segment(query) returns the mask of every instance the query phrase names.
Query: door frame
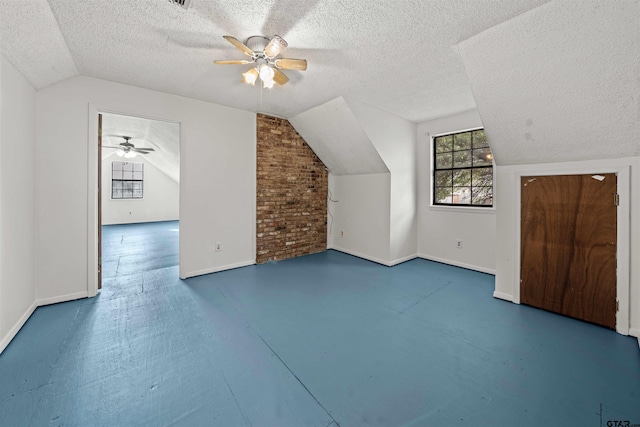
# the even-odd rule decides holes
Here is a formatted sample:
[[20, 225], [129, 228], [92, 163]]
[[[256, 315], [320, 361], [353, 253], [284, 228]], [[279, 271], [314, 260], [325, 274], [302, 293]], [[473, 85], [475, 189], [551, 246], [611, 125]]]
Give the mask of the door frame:
[[[87, 163], [87, 293], [89, 298], [96, 296], [98, 292], [98, 230], [99, 226], [98, 215], [98, 163], [103, 159], [98, 159], [98, 145], [97, 141], [98, 131], [98, 115], [104, 113], [121, 115], [177, 124], [180, 128], [179, 134], [180, 172], [179, 195], [179, 218], [182, 214], [182, 192], [183, 174], [182, 161], [184, 153], [183, 148], [183, 127], [180, 121], [164, 118], [150, 117], [132, 112], [128, 112], [116, 107], [106, 108], [89, 103], [88, 108]], [[179, 252], [182, 252], [182, 235], [180, 232], [179, 241]]]
[[602, 162], [592, 163], [587, 164], [570, 166], [560, 164], [528, 169], [522, 168], [514, 172], [515, 183], [515, 197], [513, 210], [514, 216], [515, 235], [513, 252], [515, 264], [513, 292], [513, 302], [520, 305], [521, 261], [520, 257], [521, 239], [521, 189], [520, 184], [522, 177], [531, 176], [577, 175], [607, 173], [615, 173], [617, 177], [617, 192], [621, 198], [617, 211], [617, 238], [616, 257], [617, 261], [616, 278], [617, 299], [619, 306], [619, 310], [616, 314], [616, 331], [621, 334], [628, 335], [630, 326], [630, 201], [630, 165], [612, 164], [608, 162]]

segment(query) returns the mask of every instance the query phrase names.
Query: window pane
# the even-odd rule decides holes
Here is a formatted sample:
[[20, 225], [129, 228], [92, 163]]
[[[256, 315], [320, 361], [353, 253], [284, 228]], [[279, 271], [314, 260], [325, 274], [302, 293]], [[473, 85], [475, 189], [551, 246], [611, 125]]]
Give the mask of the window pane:
[[446, 135], [448, 136], [436, 137], [435, 140], [435, 149], [437, 153], [452, 151], [452, 143], [453, 139], [452, 135]]
[[493, 157], [484, 129], [471, 131], [439, 136], [434, 138], [433, 160], [434, 164], [433, 181], [434, 189], [433, 204], [477, 206], [493, 206]]
[[454, 187], [453, 192], [453, 203], [458, 204], [471, 204], [471, 187]]
[[452, 180], [453, 174], [454, 173], [450, 170], [446, 171], [437, 171], [435, 174], [435, 183], [436, 187], [451, 187], [453, 182]]
[[143, 197], [143, 193], [142, 182], [140, 181], [136, 182], [134, 182], [132, 193], [133, 193], [133, 198], [141, 198]]
[[470, 167], [471, 165], [471, 150], [466, 150], [462, 151], [458, 151], [454, 152], [454, 163], [453, 167], [455, 168], [460, 167]]
[[143, 175], [141, 171], [134, 171], [132, 175], [132, 179], [137, 180], [141, 180], [143, 179]]
[[454, 150], [462, 150], [471, 149], [471, 132], [466, 132], [454, 135]]
[[451, 168], [452, 166], [452, 160], [453, 158], [452, 153], [442, 153], [436, 155], [436, 169]]
[[472, 184], [473, 187], [492, 187], [492, 181], [493, 177], [492, 168], [483, 168], [479, 169], [473, 169], [472, 174], [473, 175]]
[[473, 148], [477, 148], [488, 147], [488, 144], [486, 136], [484, 130], [475, 130], [477, 131], [473, 131]]
[[122, 179], [122, 170], [113, 170], [112, 175], [112, 179]]
[[464, 187], [471, 186], [471, 169], [463, 169], [461, 170], [457, 170], [453, 171], [453, 187]]
[[140, 173], [143, 169], [143, 163], [136, 162], [138, 163], [132, 163], [134, 172], [135, 171], [140, 171]]
[[489, 148], [483, 148], [479, 149], [473, 149], [473, 166], [479, 166], [492, 165], [493, 156]]
[[436, 187], [435, 192], [435, 197], [436, 203], [453, 203], [452, 199], [453, 201], [452, 191], [451, 187]]
[[472, 198], [472, 203], [475, 205], [492, 205], [492, 187], [477, 187], [473, 189]]

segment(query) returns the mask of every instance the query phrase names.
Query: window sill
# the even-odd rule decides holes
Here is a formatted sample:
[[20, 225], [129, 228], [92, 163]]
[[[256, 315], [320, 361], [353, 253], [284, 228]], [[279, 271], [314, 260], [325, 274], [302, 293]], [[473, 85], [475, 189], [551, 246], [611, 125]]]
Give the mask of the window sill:
[[469, 206], [446, 206], [430, 205], [429, 208], [430, 211], [439, 212], [454, 212], [461, 213], [484, 214], [495, 214], [496, 211], [495, 206], [489, 208], [485, 208]]

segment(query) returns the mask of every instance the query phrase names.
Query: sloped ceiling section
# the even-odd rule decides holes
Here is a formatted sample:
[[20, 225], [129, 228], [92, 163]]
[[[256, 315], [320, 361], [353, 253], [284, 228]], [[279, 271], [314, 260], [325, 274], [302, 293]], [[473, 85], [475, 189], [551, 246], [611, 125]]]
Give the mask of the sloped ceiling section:
[[344, 99], [340, 97], [288, 119], [289, 121], [321, 160], [333, 175], [337, 175], [385, 173], [390, 172], [384, 162], [360, 125], [357, 119]]
[[[180, 126], [176, 123], [167, 122], [115, 114], [103, 113], [102, 132], [103, 136], [102, 141], [103, 146], [117, 146], [125, 140], [121, 136], [132, 136], [131, 142], [138, 147], [153, 147], [155, 151], [145, 155], [138, 155], [156, 167], [176, 182], [180, 182], [180, 146], [179, 142]], [[103, 158], [109, 157], [116, 150], [103, 147]]]
[[496, 163], [500, 165], [525, 164], [622, 157], [640, 155], [640, 0], [598, 1], [554, 1], [489, 29], [459, 44], [458, 49], [465, 65], [479, 111], [494, 153]]
[[0, 1], [0, 50], [37, 90], [43, 87], [78, 74], [74, 61], [47, 1], [43, 0], [13, 1]]
[[[450, 47], [471, 36], [538, 6], [549, 0], [405, 0], [401, 1], [339, 0], [224, 0], [192, 0], [188, 10], [163, 0], [0, 0], [0, 47], [4, 55], [38, 88], [77, 74], [165, 92], [246, 110], [288, 118], [340, 96], [361, 102], [410, 120], [418, 122], [476, 108], [462, 61]], [[243, 41], [250, 35], [283, 36], [290, 45], [282, 55], [293, 58], [306, 58], [310, 63], [307, 71], [285, 70], [290, 82], [273, 90], [262, 90], [259, 85], [252, 87], [241, 82], [241, 75], [249, 66], [212, 64], [214, 59], [244, 59], [244, 55], [223, 39], [222, 35], [232, 35]]]

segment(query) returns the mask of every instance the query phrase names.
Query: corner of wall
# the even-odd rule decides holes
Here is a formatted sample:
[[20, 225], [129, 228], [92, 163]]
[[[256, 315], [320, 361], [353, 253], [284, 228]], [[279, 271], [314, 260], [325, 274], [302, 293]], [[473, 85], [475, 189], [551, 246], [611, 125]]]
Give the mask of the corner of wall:
[[0, 151], [2, 155], [0, 161], [0, 353], [4, 350], [36, 308], [34, 277], [36, 225], [35, 220], [36, 180], [35, 155], [36, 91], [28, 80], [0, 53]]

